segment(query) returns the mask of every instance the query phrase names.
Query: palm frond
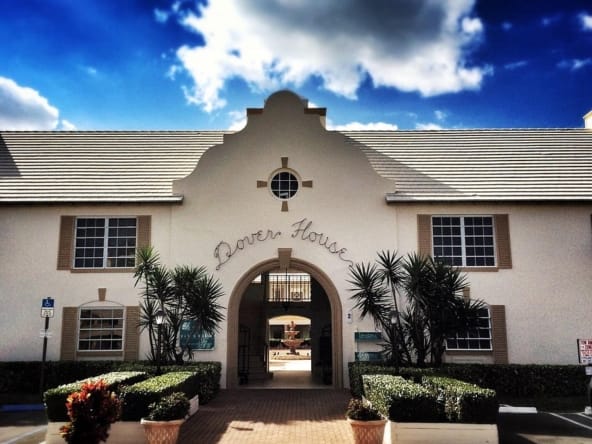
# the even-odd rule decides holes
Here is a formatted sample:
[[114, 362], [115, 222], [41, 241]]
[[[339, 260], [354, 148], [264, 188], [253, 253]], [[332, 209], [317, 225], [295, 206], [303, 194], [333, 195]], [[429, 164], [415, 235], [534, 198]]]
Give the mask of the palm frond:
[[147, 276], [149, 276], [154, 268], [159, 264], [160, 258], [152, 246], [147, 246], [138, 248], [136, 254], [136, 267], [134, 273], [135, 282], [135, 286], [137, 286], [139, 281], [143, 279], [146, 280]]
[[350, 299], [355, 301], [354, 308], [360, 310], [362, 319], [369, 316], [373, 318], [377, 326], [389, 325], [390, 321], [390, 312], [392, 308], [392, 303], [389, 297], [388, 291], [382, 286], [382, 277], [374, 264], [355, 264], [350, 269], [350, 275], [351, 279], [347, 281], [353, 285], [352, 292]]
[[404, 277], [403, 261], [401, 257], [397, 255], [396, 251], [392, 252], [389, 250], [379, 252], [377, 262], [381, 267], [379, 271], [381, 278], [394, 290], [402, 284]]

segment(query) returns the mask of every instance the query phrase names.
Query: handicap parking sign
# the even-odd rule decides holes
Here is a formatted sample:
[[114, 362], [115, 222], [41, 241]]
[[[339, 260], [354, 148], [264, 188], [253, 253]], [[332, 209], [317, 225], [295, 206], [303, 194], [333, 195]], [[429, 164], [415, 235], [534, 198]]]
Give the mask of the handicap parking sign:
[[42, 300], [42, 308], [54, 308], [54, 299], [49, 297]]

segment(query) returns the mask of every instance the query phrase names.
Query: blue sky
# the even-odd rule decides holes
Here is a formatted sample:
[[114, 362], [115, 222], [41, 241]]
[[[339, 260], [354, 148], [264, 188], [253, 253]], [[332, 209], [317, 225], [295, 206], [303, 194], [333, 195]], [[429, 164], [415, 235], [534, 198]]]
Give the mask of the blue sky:
[[237, 129], [244, 125], [245, 107], [261, 107], [268, 94], [280, 89], [292, 89], [315, 105], [327, 108], [330, 129], [422, 129], [583, 127], [582, 116], [592, 109], [592, 0], [573, 0], [248, 0], [0, 0], [0, 129], [159, 130]]

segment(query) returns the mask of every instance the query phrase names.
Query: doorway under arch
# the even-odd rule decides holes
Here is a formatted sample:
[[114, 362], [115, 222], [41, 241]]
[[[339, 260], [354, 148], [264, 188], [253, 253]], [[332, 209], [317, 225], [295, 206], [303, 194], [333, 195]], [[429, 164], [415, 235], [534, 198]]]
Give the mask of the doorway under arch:
[[[280, 265], [281, 258], [273, 258], [257, 264], [248, 270], [238, 281], [231, 294], [227, 311], [228, 318], [227, 339], [227, 362], [226, 379], [228, 388], [237, 388], [239, 384], [239, 358], [240, 312], [241, 302], [250, 284], [260, 275], [288, 268], [284, 259]], [[289, 258], [289, 269], [298, 272], [307, 273], [323, 290], [330, 307], [330, 321], [331, 327], [330, 352], [332, 365], [331, 370], [331, 385], [335, 388], [343, 388], [343, 376], [342, 311], [341, 302], [336, 288], [328, 276], [317, 267], [305, 261], [294, 258]]]

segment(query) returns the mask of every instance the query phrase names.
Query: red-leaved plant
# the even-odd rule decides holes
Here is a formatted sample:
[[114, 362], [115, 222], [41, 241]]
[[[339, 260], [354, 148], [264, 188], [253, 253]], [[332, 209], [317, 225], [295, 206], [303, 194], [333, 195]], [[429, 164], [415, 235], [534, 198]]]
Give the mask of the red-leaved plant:
[[97, 444], [108, 439], [110, 425], [118, 420], [121, 414], [121, 403], [116, 394], [108, 390], [108, 385], [104, 380], [100, 379], [96, 381], [88, 381], [83, 384], [79, 392], [74, 392], [67, 397], [66, 407], [70, 422], [60, 428], [60, 434], [69, 444]]

